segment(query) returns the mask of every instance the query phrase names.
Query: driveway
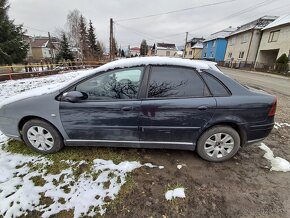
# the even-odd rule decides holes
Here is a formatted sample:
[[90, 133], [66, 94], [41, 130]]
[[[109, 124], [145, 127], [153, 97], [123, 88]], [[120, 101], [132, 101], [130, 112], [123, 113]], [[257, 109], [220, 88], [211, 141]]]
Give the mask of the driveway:
[[243, 83], [254, 86], [256, 87], [269, 89], [282, 94], [290, 96], [290, 78], [282, 76], [264, 73], [248, 71], [234, 69], [221, 67], [220, 69], [227, 75]]

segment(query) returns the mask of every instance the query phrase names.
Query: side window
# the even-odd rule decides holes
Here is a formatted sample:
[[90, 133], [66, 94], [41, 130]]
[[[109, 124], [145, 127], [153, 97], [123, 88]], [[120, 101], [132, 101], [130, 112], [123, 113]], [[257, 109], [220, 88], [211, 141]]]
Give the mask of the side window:
[[228, 90], [223, 86], [219, 80], [212, 76], [207, 73], [202, 73], [202, 75], [204, 79], [209, 87], [210, 91], [212, 92], [213, 96], [229, 96], [230, 94]]
[[86, 93], [88, 96], [87, 100], [122, 99], [133, 99], [137, 98], [137, 96], [140, 84], [143, 68], [132, 68], [130, 69], [114, 70], [95, 77], [85, 81], [81, 83], [76, 86], [75, 90]]
[[171, 98], [178, 97], [199, 97], [208, 96], [209, 94], [206, 86], [202, 80], [198, 75], [193, 69], [189, 69], [178, 67], [168, 67], [154, 66], [151, 71], [149, 80], [148, 93], [148, 98], [157, 98], [164, 97], [168, 98], [173, 97]]

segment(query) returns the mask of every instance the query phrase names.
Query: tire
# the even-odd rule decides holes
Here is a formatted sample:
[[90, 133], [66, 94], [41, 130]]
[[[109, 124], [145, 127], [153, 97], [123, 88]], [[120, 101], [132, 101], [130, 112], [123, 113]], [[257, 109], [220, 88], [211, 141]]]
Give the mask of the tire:
[[58, 131], [57, 129], [47, 122], [44, 121], [39, 119], [32, 119], [25, 123], [22, 129], [22, 135], [23, 139], [27, 146], [36, 151], [43, 154], [47, 154], [54, 153], [58, 151], [64, 146], [63, 139], [61, 135]]
[[200, 157], [208, 161], [215, 162], [220, 162], [228, 160], [234, 156], [238, 151], [240, 147], [240, 137], [237, 131], [232, 128], [228, 126], [214, 126], [203, 133], [199, 139], [197, 143], [197, 152]]

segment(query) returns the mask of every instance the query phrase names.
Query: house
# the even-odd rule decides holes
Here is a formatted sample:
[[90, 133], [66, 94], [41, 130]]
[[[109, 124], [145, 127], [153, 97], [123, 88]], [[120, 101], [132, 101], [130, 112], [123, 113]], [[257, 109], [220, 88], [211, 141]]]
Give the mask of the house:
[[227, 45], [227, 41], [226, 37], [230, 35], [230, 34], [237, 29], [233, 28], [230, 25], [230, 27], [220, 31], [212, 34], [203, 42], [202, 59], [204, 59], [219, 62], [224, 60], [224, 58], [226, 50]]
[[184, 58], [189, 59], [201, 59], [202, 57], [203, 44], [204, 38], [192, 38], [191, 40], [186, 43], [184, 54]]
[[130, 55], [131, 57], [140, 56], [140, 48], [138, 47], [132, 47], [134, 48], [130, 48]]
[[32, 60], [33, 58], [32, 53], [31, 42], [30, 44], [31, 40], [32, 37], [27, 35], [23, 35], [23, 39], [28, 46], [28, 49], [26, 57], [26, 61]]
[[269, 67], [273, 66], [278, 58], [285, 53], [288, 57], [290, 62], [290, 14], [285, 15], [281, 16], [267, 26], [263, 28], [263, 32], [260, 44], [256, 62], [256, 68], [268, 66]]
[[162, 56], [173, 57], [177, 57], [178, 55], [178, 50], [175, 44], [167, 43], [155, 43], [152, 48], [152, 54], [156, 56]]
[[48, 37], [31, 37], [30, 41], [30, 45], [32, 52], [32, 60], [34, 61], [38, 61], [46, 59], [55, 58], [58, 51], [59, 45], [59, 43], [57, 39], [56, 38], [52, 38], [50, 43]]
[[243, 67], [247, 65], [253, 65], [256, 59], [258, 51], [259, 45], [262, 35], [262, 29], [277, 18], [276, 16], [264, 16], [260, 18], [245, 24], [237, 28], [237, 30], [233, 32], [228, 36], [226, 37], [228, 41], [225, 58], [224, 57], [225, 65], [237, 67]]

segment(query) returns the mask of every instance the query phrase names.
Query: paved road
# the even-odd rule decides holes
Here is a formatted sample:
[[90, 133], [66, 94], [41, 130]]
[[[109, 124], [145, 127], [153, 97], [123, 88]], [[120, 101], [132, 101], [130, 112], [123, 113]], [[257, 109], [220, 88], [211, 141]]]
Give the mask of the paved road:
[[259, 73], [247, 71], [233, 69], [227, 68], [221, 68], [221, 69], [224, 73], [232, 78], [237, 80], [242, 83], [245, 84], [255, 87], [264, 88], [270, 89], [274, 91], [285, 95], [290, 96], [290, 78], [280, 76], [276, 75], [270, 75], [263, 73]]

